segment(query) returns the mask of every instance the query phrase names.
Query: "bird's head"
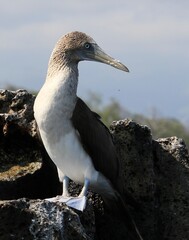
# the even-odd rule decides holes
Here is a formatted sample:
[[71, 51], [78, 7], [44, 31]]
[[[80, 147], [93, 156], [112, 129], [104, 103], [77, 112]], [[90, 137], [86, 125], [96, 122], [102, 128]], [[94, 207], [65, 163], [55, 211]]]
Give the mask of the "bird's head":
[[80, 61], [86, 60], [91, 61], [95, 61], [107, 64], [123, 71], [129, 72], [128, 68], [120, 62], [106, 54], [97, 44], [92, 38], [84, 33], [75, 31], [67, 34], [61, 38], [60, 39], [57, 43], [54, 49], [52, 56], [54, 61], [56, 57], [57, 58], [57, 62], [61, 58], [69, 63], [77, 63]]

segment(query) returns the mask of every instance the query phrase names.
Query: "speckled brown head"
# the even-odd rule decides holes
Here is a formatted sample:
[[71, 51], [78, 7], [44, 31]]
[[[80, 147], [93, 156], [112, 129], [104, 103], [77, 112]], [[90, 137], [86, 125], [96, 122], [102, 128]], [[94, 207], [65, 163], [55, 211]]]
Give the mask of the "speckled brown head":
[[111, 57], [104, 52], [96, 43], [92, 38], [84, 33], [76, 31], [67, 34], [59, 39], [59, 40], [55, 46], [50, 59], [49, 65], [55, 65], [61, 69], [62, 67], [72, 65], [84, 60], [101, 62], [112, 66], [118, 69], [128, 72], [128, 68], [117, 60]]

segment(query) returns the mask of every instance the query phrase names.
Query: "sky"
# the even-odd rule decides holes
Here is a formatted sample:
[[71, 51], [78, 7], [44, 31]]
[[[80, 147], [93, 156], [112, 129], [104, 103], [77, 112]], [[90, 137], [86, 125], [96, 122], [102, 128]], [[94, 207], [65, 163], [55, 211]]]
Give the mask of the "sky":
[[87, 99], [89, 92], [94, 92], [102, 96], [105, 104], [113, 98], [132, 113], [140, 113], [150, 116], [155, 111], [159, 116], [179, 119], [189, 125], [189, 4], [189, 0], [116, 0], [97, 0], [93, 1], [81, 0], [53, 0], [34, 0], [30, 1], [20, 0], [0, 0], [0, 88], [4, 88], [8, 85], [13, 85], [25, 89], [38, 91], [44, 83], [47, 70], [48, 59], [55, 44], [60, 37], [68, 32], [78, 30], [86, 33], [91, 36], [106, 53], [119, 60], [129, 68], [129, 73], [123, 72], [104, 64], [92, 62], [83, 62], [78, 65], [80, 70], [78, 94], [81, 98]]

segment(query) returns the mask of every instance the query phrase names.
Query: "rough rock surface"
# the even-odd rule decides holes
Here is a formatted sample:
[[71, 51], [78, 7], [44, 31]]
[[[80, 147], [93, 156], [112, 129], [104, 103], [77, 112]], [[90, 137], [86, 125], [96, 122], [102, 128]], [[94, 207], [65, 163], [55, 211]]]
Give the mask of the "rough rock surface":
[[36, 126], [33, 115], [33, 109], [34, 97], [25, 90], [19, 90], [15, 92], [4, 90], [0, 92], [0, 199], [16, 199], [21, 197], [34, 198], [43, 198], [55, 195], [61, 191], [61, 187], [58, 181], [57, 171], [54, 165], [37, 139]]
[[[98, 195], [88, 192], [88, 206], [83, 213], [70, 209], [63, 204], [51, 203], [41, 199], [61, 194], [61, 185], [58, 181], [56, 168], [47, 155], [36, 134], [36, 126], [33, 117], [33, 108], [34, 97], [23, 89], [13, 92], [4, 90], [0, 92], [0, 200], [0, 239], [58, 239], [128, 239], [123, 227], [123, 223], [113, 218], [110, 213], [105, 210], [101, 199]], [[124, 181], [124, 189], [132, 195], [133, 199], [128, 199], [131, 214], [140, 230], [144, 240], [189, 240], [189, 156], [184, 141], [175, 137], [153, 140], [148, 126], [141, 126], [130, 120], [120, 120], [111, 125], [112, 134], [120, 161], [121, 175]], [[79, 187], [72, 182], [70, 190], [73, 194], [77, 194]]]
[[21, 199], [17, 200], [5, 201], [0, 202], [0, 240], [6, 240], [11, 239], [13, 240], [18, 239], [35, 240], [39, 239], [48, 240], [60, 239], [77, 240], [92, 240], [94, 236], [95, 228], [94, 214], [89, 215], [88, 212], [91, 212], [90, 207], [88, 207], [82, 217], [87, 219], [90, 215], [90, 219], [82, 223], [78, 213], [76, 213], [63, 204], [59, 203], [55, 204], [44, 200], [36, 200]]

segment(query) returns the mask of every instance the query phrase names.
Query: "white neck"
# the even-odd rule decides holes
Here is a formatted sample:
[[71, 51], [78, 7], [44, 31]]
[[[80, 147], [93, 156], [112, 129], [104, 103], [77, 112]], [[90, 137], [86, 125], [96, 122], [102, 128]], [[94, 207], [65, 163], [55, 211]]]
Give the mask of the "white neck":
[[[65, 67], [52, 76], [48, 76], [44, 85], [44, 88], [48, 88], [49, 93], [46, 97], [46, 98], [53, 97], [50, 99], [61, 104], [61, 106], [63, 111], [70, 112], [71, 110], [71, 114], [75, 106], [77, 96], [76, 95], [77, 91], [78, 79], [78, 71], [77, 66], [75, 69], [66, 67]], [[47, 96], [50, 95], [52, 96]]]
[[72, 116], [75, 106], [77, 99], [77, 94], [76, 96], [77, 89], [78, 77], [78, 73], [77, 66], [75, 69], [66, 67], [50, 76], [48, 75], [46, 80], [43, 86], [37, 96], [35, 102], [34, 107], [35, 117], [37, 122], [39, 126], [46, 120], [45, 124], [50, 126], [54, 124], [58, 119], [62, 121], [70, 120]]

